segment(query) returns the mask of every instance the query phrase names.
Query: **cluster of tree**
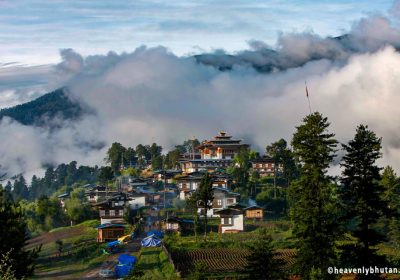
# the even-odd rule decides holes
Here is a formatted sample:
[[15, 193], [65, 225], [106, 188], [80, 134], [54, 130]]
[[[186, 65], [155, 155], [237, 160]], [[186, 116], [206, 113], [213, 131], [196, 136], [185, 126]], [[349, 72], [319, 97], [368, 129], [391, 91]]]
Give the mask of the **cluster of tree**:
[[115, 141], [108, 150], [105, 160], [110, 166], [114, 174], [119, 176], [124, 169], [132, 168], [141, 169], [145, 167], [150, 163], [153, 170], [176, 168], [178, 161], [182, 154], [190, 154], [195, 152], [197, 146], [201, 143], [196, 139], [190, 139], [183, 142], [183, 144], [175, 146], [175, 149], [172, 150], [165, 154], [162, 154], [162, 147], [154, 143], [147, 145], [138, 144], [135, 148], [129, 147], [127, 148]]
[[[293, 180], [298, 177], [298, 167], [295, 161], [293, 151], [288, 147], [287, 143], [283, 138], [266, 147], [266, 154], [273, 162], [274, 170], [272, 178], [268, 177], [261, 178], [259, 173], [255, 170], [251, 170], [251, 161], [261, 157], [258, 153], [247, 148], [242, 148], [234, 158], [233, 165], [227, 169], [227, 173], [231, 175], [233, 183], [233, 189], [241, 194], [241, 199], [246, 200], [250, 197], [255, 198], [258, 204], [264, 207], [268, 210], [280, 215], [285, 214], [287, 209], [287, 188]], [[260, 191], [262, 185], [269, 188]]]
[[2, 229], [0, 232], [0, 275], [2, 279], [21, 279], [33, 275], [35, 261], [40, 250], [40, 247], [29, 250], [25, 248], [28, 237], [26, 224], [23, 212], [21, 208], [18, 204], [9, 201], [4, 196], [4, 189], [0, 186], [0, 221]]
[[121, 170], [128, 167], [132, 167], [136, 166], [143, 167], [151, 161], [153, 169], [157, 169], [162, 168], [162, 162], [163, 162], [161, 153], [163, 148], [155, 143], [151, 145], [147, 145], [145, 146], [141, 144], [137, 145], [135, 149], [131, 147], [126, 148], [121, 144], [115, 141], [108, 150], [105, 160], [109, 163], [115, 175], [119, 175]]
[[[357, 126], [355, 137], [346, 144], [341, 144], [344, 154], [341, 163], [343, 170], [339, 180], [326, 174], [338, 150], [338, 142], [329, 131], [329, 122], [319, 113], [313, 113], [306, 117], [293, 135], [292, 144], [296, 170], [298, 167], [299, 177], [291, 182], [289, 186], [290, 217], [293, 223], [293, 232], [296, 242], [297, 252], [295, 272], [304, 279], [336, 279], [336, 275], [328, 273], [327, 267], [386, 267], [390, 261], [393, 267], [400, 264], [400, 255], [390, 260], [378, 253], [377, 244], [384, 242], [388, 242], [399, 251], [400, 237], [400, 181], [393, 169], [387, 166], [381, 173], [381, 168], [376, 165], [376, 161], [381, 157], [381, 139], [365, 125]], [[250, 253], [245, 273], [255, 279], [285, 279], [282, 264], [277, 261], [271, 238], [262, 232], [260, 238], [249, 247]], [[377, 273], [367, 275], [357, 275], [355, 279], [381, 279]]]
[[96, 182], [99, 173], [99, 169], [97, 166], [93, 167], [85, 166], [77, 166], [77, 161], [73, 161], [68, 164], [60, 164], [55, 168], [51, 167], [47, 167], [43, 178], [40, 178], [35, 175], [33, 175], [30, 186], [28, 186], [26, 180], [22, 175], [16, 178], [12, 184], [9, 180], [5, 186], [5, 190], [7, 194], [12, 194], [12, 196], [15, 201], [24, 200], [32, 201], [44, 195], [49, 196], [64, 186], [71, 186], [75, 184], [87, 184]]
[[[377, 253], [377, 245], [387, 237], [394, 243], [398, 242], [400, 219], [399, 211], [400, 207], [399, 203], [400, 199], [398, 178], [390, 167], [386, 168], [382, 176], [376, 162], [381, 156], [381, 139], [377, 137], [375, 133], [363, 125], [358, 126], [354, 138], [346, 144], [342, 144], [342, 148], [345, 154], [341, 163], [343, 170], [339, 184], [326, 173], [336, 154], [338, 143], [333, 134], [329, 132], [329, 124], [326, 118], [319, 113], [313, 113], [305, 118], [294, 134], [292, 142], [293, 150], [296, 160], [299, 165], [300, 177], [291, 184], [289, 189], [290, 211], [290, 216], [293, 222], [293, 234], [297, 241], [297, 272], [305, 279], [334, 279], [335, 275], [327, 274], [327, 268], [331, 266], [367, 267], [384, 266], [387, 260]], [[358, 275], [356, 279], [379, 279], [379, 275]], [[390, 232], [384, 235], [385, 227], [379, 227], [379, 221], [385, 221], [390, 227]], [[345, 235], [349, 240], [344, 245], [338, 246], [338, 241], [343, 240]]]
[[85, 221], [96, 217], [96, 214], [87, 201], [85, 195], [85, 189], [81, 187], [76, 187], [69, 190], [69, 197], [64, 200], [65, 208], [63, 208], [57, 196], [59, 194], [66, 191], [68, 187], [64, 187], [49, 197], [44, 195], [34, 201], [30, 202], [23, 200], [19, 202], [19, 204], [23, 210], [28, 229], [31, 235], [36, 235], [50, 230], [57, 227], [70, 225]]

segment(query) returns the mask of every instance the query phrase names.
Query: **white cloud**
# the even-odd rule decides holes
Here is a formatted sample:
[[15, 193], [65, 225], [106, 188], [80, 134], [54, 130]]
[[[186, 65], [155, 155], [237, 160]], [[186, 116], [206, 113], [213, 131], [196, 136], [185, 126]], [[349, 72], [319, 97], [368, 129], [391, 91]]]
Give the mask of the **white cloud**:
[[[81, 164], [101, 164], [107, 148], [115, 140], [126, 146], [135, 146], [140, 143], [147, 144], [155, 141], [168, 149], [194, 135], [201, 139], [212, 137], [220, 130], [225, 130], [252, 143], [254, 148], [262, 150], [269, 143], [282, 137], [289, 140], [297, 125], [308, 112], [308, 105], [304, 90], [304, 80], [308, 82], [312, 107], [327, 116], [332, 124], [331, 129], [342, 143], [351, 139], [358, 124], [366, 123], [383, 139], [384, 147], [382, 164], [392, 164], [396, 169], [400, 170], [400, 130], [397, 121], [400, 117], [397, 105], [400, 101], [400, 55], [391, 45], [400, 46], [399, 30], [391, 21], [371, 16], [355, 26], [346, 41], [341, 42], [307, 33], [282, 35], [277, 51], [267, 51], [264, 44], [252, 44], [253, 51], [242, 52], [231, 58], [235, 62], [232, 71], [221, 72], [217, 68], [197, 63], [194, 58], [176, 56], [163, 47], [153, 48], [140, 47], [131, 53], [98, 55], [86, 57], [72, 50], [63, 51], [63, 60], [51, 73], [51, 79], [67, 86], [70, 97], [85, 107], [92, 108], [95, 113], [85, 115], [78, 121], [50, 120], [61, 124], [59, 129], [50, 131], [45, 128], [29, 127], [5, 119], [0, 124], [0, 164], [13, 174], [23, 171], [36, 170], [46, 163], [60, 163], [76, 160]], [[239, 63], [244, 60], [259, 65], [272, 62], [284, 69], [260, 74], [247, 64]], [[221, 62], [210, 56], [210, 61], [216, 65]], [[105, 145], [102, 149], [94, 151], [91, 147]], [[380, 27], [383, 31], [381, 36], [376, 32]]]

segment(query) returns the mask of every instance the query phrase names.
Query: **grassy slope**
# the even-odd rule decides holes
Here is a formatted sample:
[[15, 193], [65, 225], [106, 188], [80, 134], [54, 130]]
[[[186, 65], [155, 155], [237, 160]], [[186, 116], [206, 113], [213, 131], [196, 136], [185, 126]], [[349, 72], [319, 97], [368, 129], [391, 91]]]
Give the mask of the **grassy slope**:
[[166, 255], [160, 248], [142, 248], [140, 253], [140, 257], [138, 265], [144, 274], [141, 279], [155, 280], [162, 279], [168, 280], [179, 279], [174, 270], [171, 264], [170, 264]]
[[[37, 237], [33, 239], [28, 247], [42, 244], [42, 249], [35, 272], [33, 279], [79, 279], [84, 272], [91, 268], [99, 265], [104, 261], [107, 256], [103, 255], [101, 251], [101, 245], [94, 242], [96, 238], [97, 230], [93, 228], [99, 221], [87, 221], [83, 223], [72, 227], [58, 228], [50, 232]], [[58, 238], [64, 242], [64, 251], [61, 257], [57, 257], [57, 251], [55, 242]]]

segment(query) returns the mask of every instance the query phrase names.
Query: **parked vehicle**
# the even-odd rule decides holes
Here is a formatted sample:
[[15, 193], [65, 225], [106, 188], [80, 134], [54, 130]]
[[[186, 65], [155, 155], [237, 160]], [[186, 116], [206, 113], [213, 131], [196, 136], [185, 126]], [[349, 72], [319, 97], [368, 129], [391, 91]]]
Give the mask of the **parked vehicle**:
[[101, 269], [99, 273], [99, 276], [103, 278], [113, 277], [115, 276], [115, 272], [113, 270], [109, 269]]

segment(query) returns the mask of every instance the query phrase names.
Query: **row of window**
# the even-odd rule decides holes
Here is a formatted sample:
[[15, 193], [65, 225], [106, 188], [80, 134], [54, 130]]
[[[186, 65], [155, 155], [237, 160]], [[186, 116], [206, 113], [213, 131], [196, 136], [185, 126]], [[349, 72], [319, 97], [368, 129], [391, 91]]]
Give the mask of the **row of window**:
[[268, 167], [271, 168], [275, 165], [273, 163], [263, 164], [255, 163], [257, 164], [253, 164], [253, 166], [257, 167], [255, 168], [260, 168], [264, 167], [264, 168]]
[[[235, 203], [235, 199], [231, 198], [228, 198], [226, 201], [227, 205], [230, 205]], [[217, 199], [216, 201], [216, 205], [219, 207], [222, 207], [222, 199]]]
[[122, 216], [123, 212], [124, 211], [120, 210], [116, 209], [118, 210], [100, 210], [100, 217], [109, 216]]

